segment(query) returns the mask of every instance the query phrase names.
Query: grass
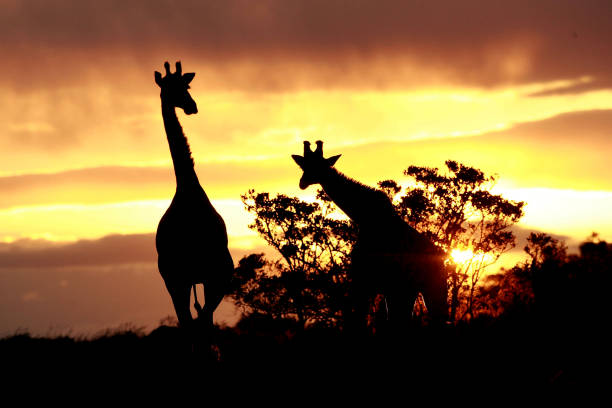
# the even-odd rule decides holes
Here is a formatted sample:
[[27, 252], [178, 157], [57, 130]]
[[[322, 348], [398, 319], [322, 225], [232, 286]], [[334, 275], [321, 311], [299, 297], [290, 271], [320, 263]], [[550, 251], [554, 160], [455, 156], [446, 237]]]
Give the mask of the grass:
[[353, 392], [382, 389], [399, 392], [405, 389], [423, 390], [430, 389], [463, 390], [470, 393], [491, 390], [510, 392], [563, 390], [596, 386], [599, 348], [575, 341], [582, 336], [563, 337], [565, 332], [549, 332], [535, 325], [493, 322], [481, 322], [439, 329], [417, 328], [398, 336], [374, 336], [355, 341], [334, 329], [318, 328], [299, 330], [293, 322], [261, 318], [244, 319], [235, 327], [217, 327], [213, 336], [213, 352], [194, 353], [184, 332], [177, 327], [161, 325], [149, 334], [141, 327], [126, 325], [100, 332], [90, 338], [59, 335], [52, 337], [35, 337], [23, 332], [0, 339], [0, 357], [3, 362], [3, 372], [13, 373], [18, 378], [26, 374], [31, 381], [33, 373], [41, 377], [55, 373], [60, 368], [74, 378], [85, 378], [111, 372], [113, 380], [150, 377], [193, 381], [209, 376], [228, 379], [239, 386], [258, 382], [310, 388], [314, 384], [333, 388], [360, 385]]

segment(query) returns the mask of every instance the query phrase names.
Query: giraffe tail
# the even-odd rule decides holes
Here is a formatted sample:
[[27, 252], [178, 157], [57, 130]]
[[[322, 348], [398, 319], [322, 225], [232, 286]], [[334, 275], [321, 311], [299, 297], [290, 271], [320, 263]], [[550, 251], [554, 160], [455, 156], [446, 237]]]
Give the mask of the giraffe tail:
[[193, 290], [194, 300], [194, 307], [196, 310], [198, 314], [198, 318], [199, 317], [203, 309], [199, 302], [197, 296], [196, 285], [195, 282], [192, 286]]

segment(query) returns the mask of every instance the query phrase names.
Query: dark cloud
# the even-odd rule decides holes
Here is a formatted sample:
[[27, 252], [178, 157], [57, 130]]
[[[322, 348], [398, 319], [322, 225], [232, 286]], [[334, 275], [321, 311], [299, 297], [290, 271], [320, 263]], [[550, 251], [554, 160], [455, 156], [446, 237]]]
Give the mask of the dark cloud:
[[568, 252], [574, 253], [578, 253], [578, 247], [580, 243], [575, 239], [566, 235], [561, 235], [533, 229], [523, 227], [518, 225], [511, 226], [511, 230], [514, 234], [516, 238], [516, 244], [512, 251], [516, 253], [524, 253], [524, 249], [527, 244], [527, 239], [531, 233], [545, 233], [558, 240], [564, 243], [568, 248]]
[[[116, 327], [122, 324], [132, 324], [137, 327], [144, 326], [148, 330], [154, 329], [162, 318], [174, 315], [171, 299], [157, 270], [156, 263], [142, 264], [122, 264], [102, 266], [47, 267], [0, 268], [0, 337], [26, 330], [35, 335], [91, 335], [102, 330]], [[220, 323], [231, 324], [235, 323], [239, 316], [231, 301], [225, 299], [215, 312], [215, 320]]]
[[116, 326], [122, 323], [147, 324], [149, 329], [163, 317], [172, 314], [172, 305], [154, 263], [143, 265], [119, 265], [99, 267], [44, 267], [0, 268], [0, 335], [12, 334], [19, 329], [31, 331], [34, 335], [61, 334], [74, 330], [73, 334], [90, 334], [102, 329]]
[[157, 258], [155, 250], [154, 234], [134, 234], [132, 235], [112, 235], [94, 240], [80, 240], [74, 243], [49, 245], [45, 246], [41, 243], [33, 247], [29, 241], [0, 245], [0, 268], [44, 267], [85, 266], [95, 266], [155, 262]]
[[[157, 254], [155, 248], [155, 234], [150, 232], [145, 234], [112, 235], [90, 240], [84, 239], [69, 243], [59, 243], [43, 240], [24, 239], [9, 243], [0, 243], [0, 268], [49, 268], [83, 266], [88, 267], [157, 263]], [[265, 247], [257, 247], [253, 249], [229, 248], [233, 258], [236, 264], [244, 256], [254, 252], [264, 252], [271, 255], [273, 251]]]
[[[154, 329], [162, 317], [174, 314], [171, 302], [157, 269], [154, 234], [113, 235], [93, 240], [82, 240], [72, 243], [56, 243], [44, 240], [25, 239], [11, 243], [0, 243], [0, 337], [12, 334], [21, 330], [27, 330], [36, 335], [88, 334], [127, 323]], [[215, 312], [215, 318], [219, 323], [233, 324], [238, 318], [238, 312], [230, 301], [226, 299]], [[269, 247], [258, 247], [251, 249], [229, 249], [236, 264], [245, 255], [255, 252], [273, 253]]]
[[604, 89], [612, 89], [612, 78], [603, 80], [589, 81], [565, 86], [555, 87], [555, 88], [531, 93], [526, 95], [529, 97], [544, 97], [560, 95], [569, 95], [582, 93]]
[[182, 58], [197, 61], [197, 66], [211, 70], [210, 78], [226, 87], [278, 89], [339, 86], [376, 87], [412, 86], [435, 80], [481, 86], [575, 78], [588, 75], [609, 86], [609, 68], [612, 57], [612, 27], [609, 23], [612, 4], [604, 0], [581, 2], [562, 0], [495, 2], [484, 0], [405, 1], [329, 0], [206, 1], [186, 0], [179, 3], [170, 0], [85, 2], [73, 0], [54, 1], [34, 0], [10, 3], [0, 13], [0, 35], [7, 54], [15, 56], [4, 73], [16, 87], [20, 83], [68, 81], [80, 76], [121, 81], [121, 69], [137, 67], [140, 74], [150, 76], [152, 68], [160, 68], [163, 58]]
[[612, 150], [612, 110], [602, 109], [601, 110], [579, 111], [564, 113], [548, 119], [518, 124], [513, 128], [483, 137], [494, 137], [496, 141], [506, 141], [511, 145], [513, 141], [523, 143], [530, 142], [535, 144], [542, 143], [550, 149], [554, 149], [557, 145], [571, 145], [578, 149], [585, 147], [590, 147], [608, 152]]

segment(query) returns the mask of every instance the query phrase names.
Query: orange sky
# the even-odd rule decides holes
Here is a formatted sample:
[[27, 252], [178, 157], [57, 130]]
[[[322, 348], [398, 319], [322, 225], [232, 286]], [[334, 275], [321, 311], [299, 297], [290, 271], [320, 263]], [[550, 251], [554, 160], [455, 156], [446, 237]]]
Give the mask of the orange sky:
[[[308, 195], [297, 188], [300, 172], [289, 156], [300, 152], [302, 140], [325, 140], [326, 154], [343, 154], [336, 168], [369, 185], [383, 179], [403, 180], [402, 170], [411, 165], [443, 166], [445, 159], [454, 159], [499, 175], [498, 191], [509, 198], [527, 200], [526, 214], [517, 230], [522, 240], [530, 229], [563, 236], [571, 247], [594, 231], [612, 241], [612, 180], [609, 176], [612, 122], [612, 28], [609, 23], [612, 7], [608, 1], [517, 1], [502, 5], [486, 1], [246, 1], [86, 1], [0, 0], [0, 38], [5, 56], [0, 84], [0, 335], [22, 327], [37, 332], [68, 329], [90, 331], [130, 321], [151, 327], [173, 308], [156, 271], [152, 234], [174, 191], [174, 180], [159, 107], [159, 91], [152, 78], [166, 60], [182, 60], [185, 72], [197, 72], [191, 89], [200, 111], [194, 116], [178, 115], [191, 145], [201, 183], [228, 224], [234, 261], [263, 245], [251, 231], [239, 197], [250, 188], [277, 193]], [[216, 317], [227, 322], [232, 311], [226, 306]]]

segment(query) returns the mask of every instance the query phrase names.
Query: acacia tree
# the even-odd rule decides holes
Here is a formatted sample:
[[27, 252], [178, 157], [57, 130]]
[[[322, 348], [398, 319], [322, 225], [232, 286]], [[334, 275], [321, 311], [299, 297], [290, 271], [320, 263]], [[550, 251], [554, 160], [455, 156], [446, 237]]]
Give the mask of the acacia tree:
[[[411, 166], [403, 172], [414, 180], [414, 185], [402, 193], [402, 189], [395, 181], [387, 180], [379, 183], [380, 187], [393, 199], [399, 212], [410, 225], [427, 236], [449, 255], [448, 275], [450, 317], [452, 321], [472, 317], [475, 310], [480, 280], [485, 269], [497, 261], [503, 253], [514, 247], [516, 238], [510, 229], [522, 216], [524, 203], [508, 200], [490, 191], [497, 179], [493, 176], [487, 176], [480, 170], [450, 160], [445, 162], [448, 171], [442, 172], [437, 168]], [[464, 255], [461, 261], [453, 260], [452, 256], [459, 253]]]
[[342, 303], [346, 295], [348, 258], [357, 232], [350, 221], [333, 216], [337, 210], [334, 204], [319, 190], [316, 202], [307, 202], [280, 194], [272, 198], [268, 193], [256, 193], [253, 189], [241, 197], [247, 210], [255, 215], [254, 223], [249, 226], [260, 234], [282, 257], [275, 263], [265, 259], [262, 254], [252, 255], [241, 260], [236, 275], [233, 296], [237, 304], [249, 311], [269, 314], [276, 317], [294, 317], [303, 326], [310, 322], [317, 322], [329, 325], [335, 324], [341, 317]]

